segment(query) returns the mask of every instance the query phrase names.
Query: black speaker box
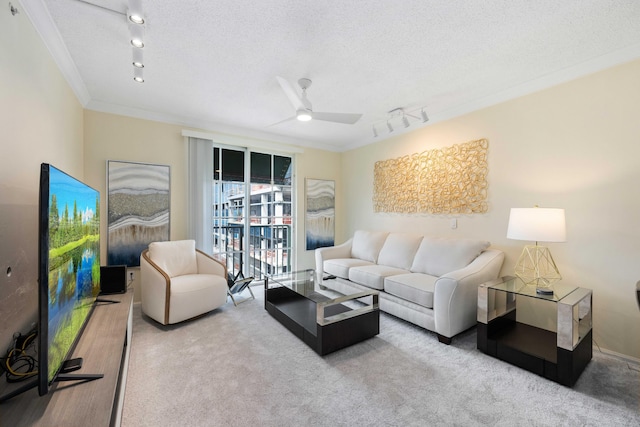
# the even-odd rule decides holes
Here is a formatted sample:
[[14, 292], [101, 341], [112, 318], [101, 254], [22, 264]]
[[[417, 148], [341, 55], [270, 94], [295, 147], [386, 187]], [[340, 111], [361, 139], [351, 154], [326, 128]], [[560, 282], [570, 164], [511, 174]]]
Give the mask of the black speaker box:
[[101, 294], [106, 294], [125, 293], [127, 289], [127, 269], [126, 265], [116, 265], [112, 266], [100, 266], [100, 282]]

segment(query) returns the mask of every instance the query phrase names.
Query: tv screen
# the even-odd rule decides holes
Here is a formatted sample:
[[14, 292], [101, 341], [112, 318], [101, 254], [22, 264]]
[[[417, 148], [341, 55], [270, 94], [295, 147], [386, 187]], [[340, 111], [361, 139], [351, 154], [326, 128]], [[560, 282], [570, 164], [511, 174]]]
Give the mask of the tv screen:
[[40, 395], [46, 394], [70, 354], [90, 315], [100, 290], [100, 193], [91, 187], [50, 165], [42, 163], [40, 178], [39, 231], [39, 359], [38, 389]]

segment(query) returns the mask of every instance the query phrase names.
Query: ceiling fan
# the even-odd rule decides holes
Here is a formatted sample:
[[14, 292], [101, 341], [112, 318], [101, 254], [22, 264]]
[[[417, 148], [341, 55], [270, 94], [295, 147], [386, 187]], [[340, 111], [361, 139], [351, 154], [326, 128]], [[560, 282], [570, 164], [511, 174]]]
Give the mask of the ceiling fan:
[[312, 85], [312, 80], [305, 78], [298, 79], [298, 83], [303, 92], [300, 97], [288, 81], [281, 77], [276, 77], [280, 85], [296, 111], [296, 115], [280, 122], [296, 119], [300, 121], [319, 120], [347, 124], [355, 124], [362, 116], [362, 114], [348, 113], [314, 112], [312, 108], [311, 102], [307, 99], [306, 90]]

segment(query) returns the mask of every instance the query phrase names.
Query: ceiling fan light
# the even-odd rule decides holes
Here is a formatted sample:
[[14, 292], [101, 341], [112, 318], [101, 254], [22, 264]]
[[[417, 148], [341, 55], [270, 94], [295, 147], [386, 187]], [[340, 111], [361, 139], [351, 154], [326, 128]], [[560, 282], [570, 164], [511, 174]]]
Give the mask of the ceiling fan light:
[[297, 120], [302, 121], [308, 121], [312, 120], [312, 116], [310, 112], [306, 110], [301, 109], [297, 111], [296, 116]]

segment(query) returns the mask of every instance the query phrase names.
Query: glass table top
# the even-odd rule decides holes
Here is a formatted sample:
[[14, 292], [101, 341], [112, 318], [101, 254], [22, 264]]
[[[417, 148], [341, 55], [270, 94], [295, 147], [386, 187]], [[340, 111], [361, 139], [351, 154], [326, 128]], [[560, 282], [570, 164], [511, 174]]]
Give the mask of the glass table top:
[[536, 293], [536, 284], [526, 284], [519, 278], [512, 276], [506, 276], [488, 284], [487, 287], [494, 290], [508, 292], [549, 301], [560, 301], [579, 287], [567, 284], [560, 281], [552, 284], [550, 288], [553, 290], [553, 294], [546, 295]]
[[327, 296], [321, 294], [315, 284], [315, 271], [311, 269], [306, 270], [301, 270], [270, 276], [268, 278], [269, 283], [277, 283], [278, 285], [286, 287], [307, 298], [314, 301], [319, 302], [327, 300]]
[[363, 296], [378, 295], [377, 291], [372, 289], [368, 291], [349, 292], [345, 294], [333, 292], [334, 291], [321, 289], [315, 280], [315, 270], [309, 269], [268, 276], [268, 283], [270, 287], [274, 283], [288, 288], [310, 300], [318, 303], [322, 302], [344, 300], [363, 297]]

